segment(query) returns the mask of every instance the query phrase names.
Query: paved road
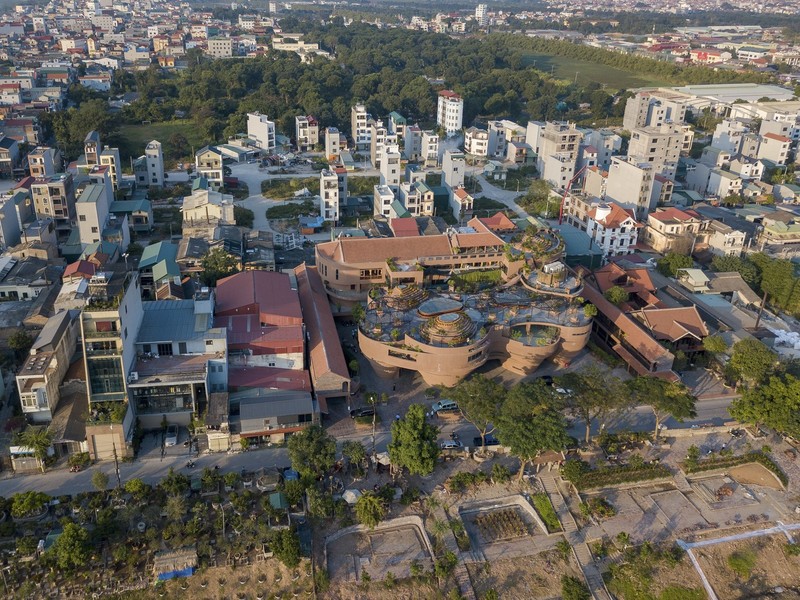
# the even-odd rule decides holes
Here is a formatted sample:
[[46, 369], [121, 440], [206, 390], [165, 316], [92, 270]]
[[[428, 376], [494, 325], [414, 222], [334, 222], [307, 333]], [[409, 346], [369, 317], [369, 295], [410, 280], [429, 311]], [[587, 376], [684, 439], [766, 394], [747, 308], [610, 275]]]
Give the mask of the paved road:
[[475, 172], [474, 175], [482, 187], [481, 195], [504, 204], [511, 210], [515, 212], [520, 218], [526, 218], [530, 215], [518, 205], [514, 200], [522, 193], [514, 190], [505, 190], [494, 185], [486, 180], [479, 172]]

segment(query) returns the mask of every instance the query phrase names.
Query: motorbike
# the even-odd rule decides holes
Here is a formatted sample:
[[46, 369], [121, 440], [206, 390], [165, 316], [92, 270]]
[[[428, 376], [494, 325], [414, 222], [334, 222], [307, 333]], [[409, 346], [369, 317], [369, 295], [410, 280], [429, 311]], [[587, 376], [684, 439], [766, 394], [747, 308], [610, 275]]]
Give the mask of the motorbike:
[[193, 460], [188, 460], [186, 467], [190, 469], [195, 467], [196, 465], [195, 461]]

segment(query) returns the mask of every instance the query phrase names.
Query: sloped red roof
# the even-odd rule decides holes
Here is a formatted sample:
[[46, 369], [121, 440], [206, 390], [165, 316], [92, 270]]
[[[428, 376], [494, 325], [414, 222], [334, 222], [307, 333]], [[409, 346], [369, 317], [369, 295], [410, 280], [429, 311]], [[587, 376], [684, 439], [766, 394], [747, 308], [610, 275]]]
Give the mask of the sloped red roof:
[[96, 270], [96, 266], [94, 263], [84, 260], [79, 260], [67, 265], [61, 280], [80, 277], [88, 279], [95, 275]]
[[259, 388], [276, 389], [298, 391], [311, 391], [311, 385], [308, 371], [304, 370], [273, 368], [274, 367], [230, 366], [228, 373], [228, 379], [229, 391], [238, 391], [242, 389]]
[[257, 314], [260, 320], [256, 324], [262, 323], [270, 325], [302, 325], [302, 314], [297, 292], [291, 288], [290, 280], [288, 274], [266, 271], [255, 270], [235, 274], [218, 281], [216, 292], [216, 303], [215, 316], [227, 316]]
[[420, 235], [416, 220], [412, 217], [408, 217], [406, 218], [395, 218], [390, 220], [390, 227], [396, 237], [416, 237]]

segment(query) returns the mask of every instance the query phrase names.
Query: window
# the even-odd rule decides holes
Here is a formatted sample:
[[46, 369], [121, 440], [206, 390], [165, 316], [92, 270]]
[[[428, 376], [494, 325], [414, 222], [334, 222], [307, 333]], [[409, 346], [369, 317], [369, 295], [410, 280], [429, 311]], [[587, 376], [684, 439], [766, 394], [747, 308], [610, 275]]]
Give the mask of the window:
[[173, 348], [171, 343], [157, 344], [157, 353], [161, 356], [173, 356]]
[[94, 233], [98, 233], [98, 227], [91, 227], [91, 232]]
[[80, 215], [79, 217], [79, 221], [84, 222], [86, 221], [86, 216], [84, 215]]
[[213, 340], [205, 340], [205, 345], [208, 347], [213, 345]]
[[181, 354], [182, 355], [187, 353], [187, 347], [185, 342], [179, 342], [179, 354]]
[[143, 353], [150, 353], [151, 351], [151, 345], [149, 344], [144, 344], [143, 343], [142, 348]]

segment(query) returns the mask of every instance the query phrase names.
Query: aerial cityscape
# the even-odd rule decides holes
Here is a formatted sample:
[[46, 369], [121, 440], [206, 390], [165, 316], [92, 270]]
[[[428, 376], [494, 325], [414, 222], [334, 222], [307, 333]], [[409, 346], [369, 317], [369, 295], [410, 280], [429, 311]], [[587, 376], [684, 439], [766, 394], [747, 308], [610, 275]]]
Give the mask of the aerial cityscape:
[[479, 3], [271, 1], [17, 0], [0, 4], [0, 574], [3, 599], [175, 599], [719, 600], [800, 598], [800, 3], [583, 1]]

